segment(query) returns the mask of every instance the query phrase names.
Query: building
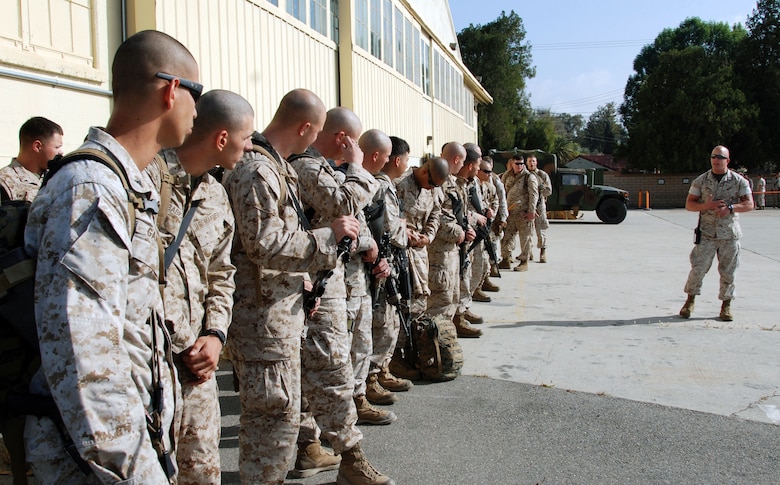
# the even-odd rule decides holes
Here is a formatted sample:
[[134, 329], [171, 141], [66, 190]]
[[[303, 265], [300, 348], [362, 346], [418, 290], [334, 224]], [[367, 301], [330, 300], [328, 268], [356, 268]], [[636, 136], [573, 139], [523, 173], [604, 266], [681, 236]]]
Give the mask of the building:
[[623, 160], [615, 160], [612, 155], [587, 155], [581, 154], [564, 165], [568, 168], [578, 168], [587, 169], [591, 168], [596, 169], [602, 169], [608, 171], [622, 172], [626, 170], [628, 164]]
[[189, 48], [199, 62], [202, 82], [207, 89], [228, 89], [244, 95], [256, 109], [258, 129], [266, 126], [283, 94], [299, 86], [317, 92], [328, 108], [341, 105], [355, 110], [366, 128], [378, 128], [409, 141], [414, 156], [437, 152], [446, 141], [477, 142], [477, 104], [492, 102], [492, 98], [463, 64], [447, 0], [16, 0], [4, 3], [0, 27], [0, 85], [5, 113], [0, 119], [0, 166], [6, 165], [18, 150], [18, 127], [31, 116], [45, 116], [64, 126], [66, 151], [78, 147], [89, 126], [104, 124], [110, 114], [111, 59], [122, 39], [140, 30], [155, 29], [171, 34]]

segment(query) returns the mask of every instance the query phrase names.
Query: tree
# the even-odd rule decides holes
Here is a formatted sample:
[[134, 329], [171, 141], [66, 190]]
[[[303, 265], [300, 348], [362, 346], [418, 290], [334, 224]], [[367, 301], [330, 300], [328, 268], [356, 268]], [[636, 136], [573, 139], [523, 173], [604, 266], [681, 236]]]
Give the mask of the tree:
[[512, 10], [509, 15], [504, 12], [494, 21], [484, 25], [470, 25], [457, 34], [463, 62], [473, 74], [481, 78], [481, 83], [493, 97], [494, 101], [492, 105], [482, 105], [478, 106], [480, 144], [486, 148], [506, 149], [513, 147], [518, 129], [530, 116], [530, 104], [525, 93], [526, 80], [535, 77], [535, 70], [531, 65], [531, 46], [525, 41], [526, 33], [522, 19]]
[[739, 45], [746, 36], [745, 30], [738, 24], [732, 28], [726, 23], [706, 23], [697, 18], [684, 20], [677, 29], [664, 29], [652, 44], [644, 47], [633, 63], [635, 72], [627, 82], [624, 102], [620, 109], [629, 138], [623, 153], [634, 168], [659, 169], [668, 172], [698, 171], [702, 168], [703, 160], [715, 144], [728, 144], [742, 135], [754, 123], [757, 111], [755, 105], [748, 103], [735, 75], [734, 63]]
[[596, 112], [591, 114], [585, 127], [579, 134], [579, 141], [581, 146], [587, 148], [592, 152], [610, 155], [614, 153], [616, 148], [622, 141], [625, 135], [625, 131], [618, 121], [618, 116], [617, 109], [614, 103], [608, 103], [607, 105], [599, 107]]

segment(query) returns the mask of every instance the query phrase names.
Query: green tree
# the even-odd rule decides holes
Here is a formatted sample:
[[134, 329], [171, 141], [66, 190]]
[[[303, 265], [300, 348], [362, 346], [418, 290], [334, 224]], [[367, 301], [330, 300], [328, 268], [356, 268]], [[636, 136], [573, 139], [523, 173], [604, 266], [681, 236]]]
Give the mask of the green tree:
[[513, 147], [518, 129], [528, 120], [530, 113], [530, 104], [525, 93], [526, 80], [535, 77], [535, 69], [531, 64], [531, 45], [525, 42], [526, 34], [522, 19], [513, 10], [507, 15], [504, 11], [495, 21], [482, 25], [470, 25], [457, 34], [463, 61], [472, 73], [481, 78], [481, 83], [492, 96], [495, 101], [490, 105], [480, 105], [478, 109], [480, 145], [486, 148], [506, 149]]
[[620, 111], [629, 138], [623, 153], [634, 168], [659, 169], [666, 172], [696, 171], [701, 169], [706, 156], [715, 144], [728, 144], [742, 135], [753, 123], [757, 112], [755, 106], [748, 103], [735, 75], [735, 59], [741, 42], [747, 35], [739, 23], [732, 28], [726, 23], [704, 22], [697, 18], [691, 18], [682, 22], [678, 28], [663, 30], [652, 44], [644, 47], [633, 63], [635, 72], [628, 80], [625, 92], [625, 99]]
[[618, 121], [618, 114], [617, 109], [614, 103], [608, 103], [607, 105], [601, 106], [590, 116], [584, 129], [581, 130], [578, 137], [581, 146], [588, 149], [593, 153], [598, 153], [610, 155], [614, 153], [617, 147], [622, 141], [625, 135], [625, 130]]

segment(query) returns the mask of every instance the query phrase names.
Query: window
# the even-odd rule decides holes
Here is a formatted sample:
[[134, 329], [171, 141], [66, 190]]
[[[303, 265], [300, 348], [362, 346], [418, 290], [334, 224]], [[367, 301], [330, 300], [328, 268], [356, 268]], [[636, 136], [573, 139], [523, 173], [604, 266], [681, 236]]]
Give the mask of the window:
[[412, 47], [408, 50], [413, 53], [413, 63], [412, 70], [414, 74], [414, 78], [413, 81], [417, 86], [421, 86], [421, 71], [420, 66], [421, 60], [420, 53], [421, 55], [420, 42], [420, 30], [415, 27]]
[[414, 61], [413, 46], [413, 34], [412, 25], [409, 19], [405, 19], [404, 25], [405, 29], [405, 38], [406, 66], [405, 70], [406, 76], [410, 81], [414, 81]]
[[433, 94], [435, 98], [440, 99], [442, 95], [441, 84], [441, 73], [440, 69], [441, 57], [438, 51], [434, 51], [433, 76]]
[[561, 183], [565, 186], [577, 186], [584, 185], [584, 175], [576, 174], [562, 174], [562, 178]]
[[403, 75], [405, 66], [404, 55], [404, 18], [401, 9], [395, 8], [395, 63], [397, 71]]
[[287, 12], [294, 17], [299, 20], [305, 23], [306, 21], [306, 17], [305, 0], [287, 0]]
[[331, 10], [330, 9], [331, 27], [331, 38], [335, 43], [339, 44], [339, 5], [338, 0], [330, 0]]
[[266, 0], [270, 3], [278, 7], [278, 0]]
[[420, 67], [421, 75], [421, 86], [424, 94], [431, 96], [430, 73], [430, 48], [428, 38], [422, 38], [420, 44], [419, 48], [421, 55], [421, 63]]
[[380, 0], [371, 0], [371, 17], [370, 30], [371, 54], [377, 58], [382, 60], [382, 44], [381, 31], [382, 27], [381, 8]]
[[357, 45], [366, 50], [368, 50], [368, 0], [356, 0], [355, 5], [356, 16], [355, 23], [355, 34]]
[[383, 9], [383, 51], [385, 63], [392, 67], [393, 63], [393, 9], [392, 0], [384, 0]]
[[327, 22], [328, 10], [326, 0], [310, 0], [311, 24], [312, 28], [321, 34], [326, 36], [328, 35], [327, 26]]

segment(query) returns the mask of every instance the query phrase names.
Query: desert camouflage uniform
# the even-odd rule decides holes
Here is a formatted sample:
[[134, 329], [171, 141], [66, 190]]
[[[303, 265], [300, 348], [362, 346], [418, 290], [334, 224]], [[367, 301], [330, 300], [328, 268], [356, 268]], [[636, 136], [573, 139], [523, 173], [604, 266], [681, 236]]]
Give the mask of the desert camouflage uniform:
[[[389, 364], [399, 336], [400, 322], [396, 307], [386, 301], [387, 296], [382, 285], [379, 292], [377, 301], [373, 302], [372, 334], [373, 350], [370, 360], [371, 364], [369, 373], [377, 373]], [[381, 185], [373, 200], [384, 200], [384, 224], [383, 231], [390, 235], [391, 252], [406, 251], [408, 243], [405, 222], [401, 217], [400, 204], [395, 185], [387, 174], [381, 172], [374, 175]]]
[[[472, 258], [472, 273], [470, 285], [472, 293], [479, 287], [490, 272], [490, 261], [486, 245], [492, 243], [492, 238], [496, 236], [492, 230], [489, 233], [489, 240], [484, 241], [471, 252]], [[491, 209], [495, 215], [498, 209], [498, 202], [495, 187], [490, 181], [484, 182], [477, 180], [482, 208], [484, 210]]]
[[[333, 267], [336, 263], [336, 241], [330, 227], [309, 231], [303, 228], [293, 203], [298, 191], [297, 177], [292, 167], [281, 157], [272, 160], [257, 152], [246, 153], [233, 171], [227, 174], [224, 181], [235, 214], [237, 239], [234, 243], [233, 262], [236, 267], [233, 319], [227, 344], [240, 384], [241, 415], [239, 437], [239, 468], [242, 483], [283, 483], [294, 457], [300, 417], [300, 343], [304, 325], [303, 292], [304, 281], [309, 280], [308, 271]], [[279, 156], [258, 132], [252, 139], [266, 144], [269, 152]]]
[[495, 173], [491, 173], [491, 181], [495, 187], [497, 200], [498, 200], [498, 209], [496, 213], [496, 218], [494, 222], [498, 222], [495, 227], [493, 239], [497, 255], [499, 262], [503, 259], [501, 249], [501, 242], [503, 238], [504, 232], [500, 225], [502, 222], [506, 222], [508, 218], [508, 206], [506, 198], [506, 190], [500, 176]]
[[[441, 220], [441, 207], [443, 194], [439, 187], [432, 190], [420, 188], [414, 178], [413, 169], [409, 169], [396, 180], [395, 184], [402, 211], [402, 215], [406, 223], [406, 229], [427, 237], [429, 241], [433, 241], [438, 230]], [[427, 299], [431, 293], [428, 283], [429, 269], [428, 246], [423, 247], [410, 247], [408, 251], [413, 292], [411, 307], [411, 314], [415, 316], [425, 312], [427, 308]], [[403, 341], [403, 335], [399, 335], [399, 339]], [[398, 345], [403, 343], [399, 341]]]
[[189, 200], [198, 204], [191, 222], [175, 256], [166, 272], [165, 301], [165, 323], [171, 334], [174, 359], [182, 386], [182, 425], [178, 431], [177, 448], [180, 484], [220, 484], [220, 465], [219, 446], [221, 425], [216, 374], [201, 384], [183, 362], [181, 354], [189, 349], [203, 332], [217, 329], [227, 336], [232, 313], [235, 269], [230, 260], [235, 223], [225, 189], [208, 173], [204, 174], [199, 182], [190, 179], [181, 165], [174, 149], [168, 149], [161, 153], [165, 163], [161, 168], [158, 157], [145, 169], [159, 192], [162, 185], [161, 171], [166, 171], [174, 177], [166, 220], [158, 221], [164, 246], [169, 247], [178, 234]]
[[[300, 443], [313, 441], [316, 434], [313, 416], [337, 454], [352, 448], [362, 440], [362, 434], [356, 426], [357, 414], [353, 398], [355, 387], [355, 380], [350, 355], [352, 340], [347, 328], [347, 291], [344, 265], [339, 262], [327, 284], [318, 309], [306, 322], [307, 328], [301, 352], [301, 359], [303, 367], [301, 388], [308, 401], [311, 412], [302, 417]], [[338, 217], [344, 215], [357, 215], [370, 202], [379, 185], [371, 174], [358, 165], [347, 164], [345, 182], [339, 183], [335, 177], [334, 170], [318, 152], [310, 147], [304, 155], [295, 159], [292, 164], [298, 174], [304, 208], [313, 208], [315, 214], [312, 220], [313, 227], [328, 227]]]
[[549, 227], [549, 222], [546, 215], [547, 210], [546, 205], [546, 201], [552, 192], [552, 187], [549, 175], [542, 168], [537, 168], [533, 173], [538, 177], [539, 187], [539, 196], [536, 211], [536, 216], [534, 222], [537, 239], [537, 248], [542, 249], [546, 249], [547, 235], [547, 230]]
[[467, 197], [464, 191], [464, 183], [460, 182], [456, 176], [450, 174], [441, 188], [444, 194], [441, 207], [441, 222], [435, 237], [429, 248], [429, 287], [432, 295], [428, 298], [427, 313], [434, 315], [444, 315], [451, 319], [457, 311], [459, 302], [461, 278], [458, 239], [464, 235], [465, 231], [459, 224], [453, 209], [453, 197], [461, 201], [464, 205], [464, 212]]
[[[468, 253], [469, 263], [465, 269], [461, 270], [460, 279], [459, 301], [457, 311], [457, 313], [465, 313], [469, 308], [473, 302], [472, 297], [474, 291], [478, 288], [479, 284], [474, 286], [473, 281], [483, 270], [482, 265], [486, 262], [486, 258], [482, 257], [484, 250], [484, 245], [479, 243], [472, 251]], [[475, 177], [469, 180], [458, 176], [457, 179], [463, 190], [465, 195], [465, 213], [468, 221], [472, 228], [476, 228], [477, 224], [472, 215], [478, 212], [472, 200], [471, 195], [472, 191], [476, 191], [476, 196], [479, 200], [481, 206], [482, 202], [481, 190], [478, 188], [480, 180]], [[464, 240], [465, 251], [470, 248], [473, 242]]]
[[[699, 227], [702, 233], [700, 243], [695, 245], [690, 254], [691, 269], [684, 290], [689, 295], [701, 295], [702, 280], [709, 269], [716, 254], [718, 258], [718, 270], [720, 275], [719, 300], [730, 300], [735, 298], [735, 272], [739, 265], [740, 239], [742, 235], [738, 214], [732, 213], [722, 218], [718, 218], [714, 210], [700, 211]], [[689, 190], [689, 195], [698, 196], [701, 204], [713, 196], [713, 200], [723, 200], [728, 204], [737, 204], [742, 196], [750, 196], [751, 192], [747, 180], [729, 169], [719, 182], [710, 169], [693, 181]]]
[[42, 177], [28, 170], [19, 163], [14, 157], [9, 165], [0, 169], [0, 190], [4, 191], [10, 200], [20, 200], [32, 202], [38, 192], [42, 181]]
[[501, 246], [502, 258], [510, 261], [515, 245], [515, 236], [519, 234], [521, 249], [521, 261], [529, 261], [532, 243], [532, 236], [534, 229], [534, 221], [525, 220], [525, 213], [536, 210], [536, 206], [539, 196], [538, 179], [526, 169], [516, 175], [509, 169], [501, 176], [505, 187], [509, 214], [507, 220], [507, 224]]
[[[160, 267], [157, 230], [151, 212], [135, 210], [135, 228], [131, 228], [127, 192], [112, 169], [93, 161], [76, 161], [65, 165], [38, 195], [32, 207], [25, 235], [28, 253], [37, 256], [35, 297], [42, 366], [30, 385], [33, 393], [53, 396], [62, 415], [63, 421], [81, 456], [89, 463], [94, 473], [86, 478], [66, 451], [51, 419], [28, 416], [25, 436], [29, 460], [40, 483], [168, 483], [151, 442], [144, 413], [152, 412], [153, 376], [152, 362], [158, 367], [163, 393], [162, 423], [164, 447], [171, 450], [170, 434], [178, 385], [168, 349], [168, 336], [162, 323], [162, 298], [158, 287]], [[116, 139], [93, 127], [84, 146], [110, 153], [126, 171], [132, 191], [159, 200], [154, 188]], [[150, 328], [150, 321], [155, 318], [160, 322]]]

